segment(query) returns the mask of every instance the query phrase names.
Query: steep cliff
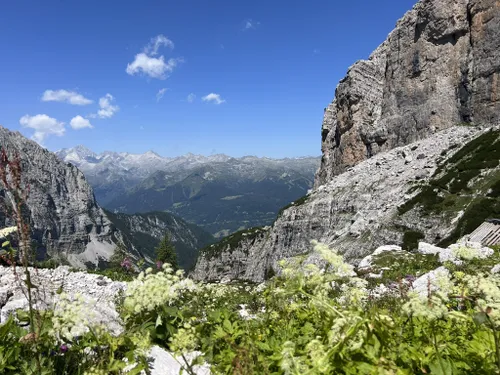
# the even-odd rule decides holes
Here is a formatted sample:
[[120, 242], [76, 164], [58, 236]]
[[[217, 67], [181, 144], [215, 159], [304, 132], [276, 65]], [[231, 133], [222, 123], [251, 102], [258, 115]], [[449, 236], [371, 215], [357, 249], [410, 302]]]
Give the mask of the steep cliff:
[[[29, 188], [26, 205], [33, 239], [38, 255], [67, 260], [72, 265], [76, 267], [96, 266], [110, 258], [114, 251], [117, 243], [125, 243], [132, 258], [137, 259], [152, 259], [154, 248], [165, 233], [169, 233], [177, 248], [182, 265], [190, 266], [196, 257], [197, 250], [212, 241], [212, 236], [201, 229], [167, 213], [155, 213], [139, 215], [115, 215], [107, 213], [97, 204], [92, 189], [81, 172], [72, 164], [62, 162], [56, 155], [41, 147], [36, 143], [27, 139], [17, 132], [12, 132], [0, 126], [0, 147], [5, 149], [9, 156], [20, 155], [23, 181]], [[12, 220], [0, 205], [0, 226], [14, 225]], [[0, 186], [0, 196], [5, 196]]]
[[[496, 163], [487, 159], [485, 166], [475, 166], [472, 174], [467, 169], [463, 175], [455, 175], [455, 168], [461, 168], [453, 158], [463, 150], [460, 145], [469, 150], [475, 136], [484, 134], [480, 140], [489, 139], [487, 154], [500, 154], [500, 131], [488, 132], [474, 128], [461, 126], [444, 130], [427, 139], [380, 154], [362, 162], [318, 188], [305, 198], [283, 211], [273, 226], [236, 234], [202, 250], [192, 275], [195, 279], [216, 280], [224, 278], [260, 281], [277, 272], [279, 259], [308, 253], [311, 248], [310, 241], [314, 239], [332, 246], [340, 251], [351, 263], [355, 263], [381, 245], [388, 244], [400, 245], [409, 250], [416, 246], [417, 239], [433, 243], [458, 239], [458, 235], [466, 234], [473, 222], [482, 222], [491, 212], [482, 211], [480, 217], [471, 220], [471, 216], [476, 216], [474, 206], [479, 203], [479, 210], [485, 204], [491, 206], [493, 210], [500, 210], [500, 199], [493, 197], [491, 202], [481, 202], [492, 187], [500, 184], [500, 170], [497, 157]], [[477, 154], [484, 159], [485, 150], [479, 149]], [[463, 215], [472, 207], [472, 215]], [[449, 185], [461, 186], [457, 191]], [[469, 176], [470, 180], [462, 181]]]
[[[94, 198], [92, 188], [88, 185], [82, 172], [70, 164], [63, 163], [52, 153], [41, 147], [36, 143], [27, 139], [17, 132], [12, 132], [0, 126], [0, 146], [6, 150], [11, 156], [18, 154], [21, 160], [22, 172], [24, 181], [29, 188], [27, 203], [32, 233], [32, 237], [36, 244], [38, 255], [47, 254], [53, 257], [64, 257], [75, 266], [82, 266], [87, 262], [94, 262], [100, 257], [106, 258], [111, 255], [115, 246], [113, 241], [114, 237], [111, 223], [103, 211], [97, 204]], [[9, 219], [2, 213], [2, 225], [8, 225]]]
[[315, 181], [316, 187], [326, 183], [347, 168], [378, 153], [422, 139], [460, 122], [479, 124], [494, 124], [500, 120], [500, 2], [493, 0], [421, 0], [397, 24], [384, 43], [374, 51], [369, 60], [355, 62], [337, 88], [334, 100], [325, 110], [322, 128], [322, 162]]

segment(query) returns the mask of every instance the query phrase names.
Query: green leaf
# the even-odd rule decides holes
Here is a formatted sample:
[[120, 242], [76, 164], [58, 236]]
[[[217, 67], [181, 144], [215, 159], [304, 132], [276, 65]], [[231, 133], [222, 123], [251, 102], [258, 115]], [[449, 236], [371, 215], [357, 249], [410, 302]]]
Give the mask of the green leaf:
[[2, 243], [2, 247], [6, 247], [10, 245], [10, 241], [6, 241]]
[[226, 318], [223, 323], [223, 327], [226, 332], [231, 333], [232, 333], [233, 329], [233, 328], [230, 321]]
[[446, 359], [440, 359], [438, 357], [435, 361], [429, 364], [429, 367], [431, 371], [431, 374], [440, 375], [453, 375], [453, 369], [452, 365], [450, 361]]
[[482, 325], [488, 322], [488, 316], [483, 312], [477, 312], [473, 317], [474, 322], [478, 325]]

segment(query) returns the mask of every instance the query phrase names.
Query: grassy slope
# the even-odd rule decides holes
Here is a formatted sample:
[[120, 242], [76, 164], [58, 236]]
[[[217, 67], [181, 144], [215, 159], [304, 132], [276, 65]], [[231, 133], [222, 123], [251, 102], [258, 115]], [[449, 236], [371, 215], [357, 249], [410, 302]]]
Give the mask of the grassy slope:
[[[491, 130], [468, 143], [450, 157], [443, 160], [428, 183], [414, 186], [411, 191], [419, 190], [418, 194], [398, 208], [399, 215], [404, 215], [412, 211], [418, 210], [419, 214], [423, 217], [441, 214], [451, 220], [463, 210], [463, 214], [457, 221], [452, 233], [441, 241], [439, 245], [446, 246], [456, 241], [462, 236], [470, 233], [475, 229], [486, 219], [500, 216], [500, 171], [499, 167], [500, 151], [500, 130]], [[443, 158], [447, 153], [443, 153]]]

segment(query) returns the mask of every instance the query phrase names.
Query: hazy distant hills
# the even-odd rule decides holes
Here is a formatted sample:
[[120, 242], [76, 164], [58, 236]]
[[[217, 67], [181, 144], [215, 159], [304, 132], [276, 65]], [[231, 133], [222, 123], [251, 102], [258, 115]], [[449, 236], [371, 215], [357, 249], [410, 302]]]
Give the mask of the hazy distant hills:
[[130, 213], [156, 211], [170, 211], [189, 221], [197, 224], [216, 236], [223, 236], [240, 229], [271, 224], [280, 208], [306, 194], [313, 184], [315, 174], [320, 162], [319, 157], [277, 159], [261, 158], [250, 156], [239, 158], [233, 158], [222, 154], [207, 156], [189, 154], [174, 158], [164, 158], [153, 152], [138, 154], [107, 152], [96, 154], [82, 145], [74, 148], [61, 150], [56, 154], [62, 159], [75, 165], [82, 170], [93, 187], [98, 202], [108, 209], [117, 212]]

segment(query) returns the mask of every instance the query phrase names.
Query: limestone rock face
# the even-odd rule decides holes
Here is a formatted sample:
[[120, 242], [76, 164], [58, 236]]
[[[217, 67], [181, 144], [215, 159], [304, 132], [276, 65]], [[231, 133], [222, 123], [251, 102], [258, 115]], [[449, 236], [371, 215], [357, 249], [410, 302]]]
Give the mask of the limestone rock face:
[[495, 0], [420, 0], [397, 24], [384, 43], [374, 51], [368, 60], [355, 62], [337, 88], [334, 100], [325, 110], [322, 128], [322, 146], [323, 156], [321, 166], [316, 176], [315, 187], [323, 185], [348, 168], [378, 153], [422, 139], [460, 122], [472, 122], [478, 124], [496, 124], [500, 118], [500, 3]]
[[[27, 139], [17, 132], [12, 132], [0, 126], [0, 146], [6, 149], [7, 153], [12, 156], [17, 153], [21, 160], [23, 176], [23, 180], [29, 187], [27, 202], [32, 233], [32, 238], [36, 241], [39, 254], [46, 253], [52, 256], [64, 255], [74, 266], [83, 266], [87, 262], [96, 262], [98, 257], [107, 258], [113, 253], [114, 246], [113, 239], [113, 229], [111, 223], [103, 211], [95, 201], [92, 189], [87, 182], [82, 172], [72, 165], [62, 162], [52, 153], [41, 147], [36, 143]], [[3, 211], [0, 215], [0, 225], [7, 226], [11, 223]]]
[[432, 137], [376, 155], [349, 169], [313, 191], [302, 204], [293, 206], [285, 210], [272, 226], [242, 240], [235, 246], [228, 245], [217, 253], [202, 251], [191, 277], [202, 280], [243, 279], [259, 282], [279, 270], [278, 263], [280, 259], [308, 253], [312, 247], [309, 241], [316, 240], [328, 244], [341, 252], [349, 262], [356, 264], [378, 247], [384, 245], [400, 245], [403, 241], [403, 229], [416, 227], [426, 235], [426, 241], [433, 242], [448, 235], [454, 227], [452, 221], [436, 216], [398, 216], [398, 207], [413, 195], [407, 192], [418, 183], [426, 182], [434, 173], [443, 154], [459, 145], [466, 143], [483, 131], [477, 128], [460, 126], [447, 129], [437, 133]]
[[[32, 233], [32, 238], [37, 247], [37, 255], [48, 255], [54, 258], [64, 258], [73, 266], [81, 268], [100, 266], [110, 258], [119, 243], [126, 246], [131, 257], [136, 260], [143, 258], [152, 262], [154, 258], [154, 249], [164, 235], [168, 233], [176, 247], [181, 265], [187, 268], [193, 265], [198, 249], [213, 241], [213, 237], [200, 228], [166, 212], [159, 212], [134, 215], [114, 214], [103, 210], [96, 202], [93, 191], [82, 172], [72, 164], [63, 162], [54, 154], [16, 132], [0, 127], [0, 147], [4, 148], [10, 156], [19, 155], [22, 167], [22, 181], [30, 188], [26, 204]], [[16, 225], [5, 211], [0, 208], [0, 227]], [[4, 193], [0, 186], [0, 194]]]

